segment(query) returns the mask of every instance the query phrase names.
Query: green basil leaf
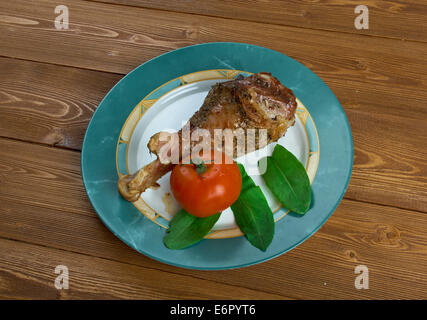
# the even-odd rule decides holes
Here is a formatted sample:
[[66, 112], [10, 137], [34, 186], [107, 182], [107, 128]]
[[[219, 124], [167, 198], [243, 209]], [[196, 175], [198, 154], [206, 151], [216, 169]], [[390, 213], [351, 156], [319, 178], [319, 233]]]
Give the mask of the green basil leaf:
[[208, 217], [200, 218], [194, 216], [182, 209], [172, 219], [169, 224], [169, 228], [166, 235], [163, 240], [166, 247], [170, 249], [182, 249], [194, 244], [203, 239], [205, 235], [207, 235], [220, 217], [221, 213], [218, 213]]
[[283, 206], [292, 211], [299, 214], [304, 214], [309, 210], [311, 201], [311, 189], [310, 182], [304, 167], [298, 159], [294, 155], [281, 145], [277, 144], [271, 157], [267, 157], [267, 167], [266, 171], [262, 176], [268, 187]]
[[265, 251], [273, 239], [274, 233], [274, 222], [273, 215], [264, 195], [261, 190], [253, 181], [251, 177], [247, 175], [243, 165], [238, 164], [242, 178], [242, 187], [240, 195], [236, 202], [231, 205], [232, 210], [237, 224], [250, 243], [259, 249]]
[[237, 201], [230, 206], [232, 210], [237, 224], [252, 245], [261, 250], [265, 251], [272, 241], [274, 234], [274, 228], [275, 226], [272, 212], [259, 186], [254, 186], [241, 193]]

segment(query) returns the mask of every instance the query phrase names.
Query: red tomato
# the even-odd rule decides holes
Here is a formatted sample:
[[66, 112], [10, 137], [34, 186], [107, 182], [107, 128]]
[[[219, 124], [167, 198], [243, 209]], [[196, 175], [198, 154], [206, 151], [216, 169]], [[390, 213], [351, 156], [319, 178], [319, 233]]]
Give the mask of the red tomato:
[[222, 211], [227, 208], [236, 201], [240, 194], [242, 182], [240, 171], [238, 166], [234, 161], [225, 163], [225, 159], [233, 161], [223, 154], [222, 155], [223, 160], [221, 164], [216, 164], [209, 159], [202, 159], [202, 165], [180, 163], [173, 168], [170, 179], [171, 189], [174, 196], [183, 208], [189, 213], [198, 217], [206, 217]]

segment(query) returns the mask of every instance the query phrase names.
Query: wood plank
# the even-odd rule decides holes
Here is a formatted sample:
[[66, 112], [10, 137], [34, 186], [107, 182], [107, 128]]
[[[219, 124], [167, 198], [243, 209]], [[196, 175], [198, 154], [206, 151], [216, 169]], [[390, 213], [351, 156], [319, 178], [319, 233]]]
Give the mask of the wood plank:
[[0, 58], [0, 136], [64, 147], [80, 150], [87, 125], [96, 107], [103, 97], [122, 76], [116, 74], [92, 71], [6, 58]]
[[[259, 22], [274, 24], [361, 34], [427, 42], [427, 4], [419, 0], [402, 1], [374, 0], [367, 2], [357, 2], [345, 0], [304, 1], [265, 0], [248, 2], [243, 0], [226, 1], [198, 0], [173, 1], [162, 0], [93, 0], [91, 1], [103, 2], [174, 11]], [[354, 21], [356, 17], [355, 8], [360, 4], [366, 4], [369, 10], [369, 29], [357, 30], [354, 26]]]
[[427, 165], [426, 160], [427, 134], [423, 128], [427, 127], [426, 118], [416, 119], [409, 119], [366, 111], [347, 111], [352, 129], [355, 155], [352, 175], [346, 198], [359, 200], [427, 212]]
[[[15, 299], [231, 299], [238, 297], [245, 299], [283, 299], [284, 297], [221, 283], [168, 272], [161, 271], [65, 251], [4, 239], [0, 239], [0, 296]], [[57, 265], [63, 265], [67, 267], [69, 272], [69, 290], [57, 290], [54, 285], [55, 279], [58, 275], [54, 272]]]
[[[413, 113], [412, 109], [425, 111], [426, 88], [427, 78], [423, 69], [427, 61], [427, 44], [311, 30], [237, 21], [144, 9], [88, 3], [77, 1], [69, 3], [74, 19], [68, 31], [58, 31], [53, 28], [53, 17], [49, 10], [54, 5], [52, 0], [42, 2], [34, 9], [26, 2], [22, 0], [14, 3], [13, 7], [0, 7], [3, 16], [0, 20], [1, 35], [4, 45], [0, 49], [0, 54], [8, 56], [120, 73], [126, 73], [141, 63], [166, 51], [191, 44], [212, 41], [243, 41], [266, 46], [285, 53], [303, 63], [323, 78], [328, 85], [338, 83], [354, 87], [354, 92], [363, 96], [366, 90], [372, 90], [393, 102], [395, 96], [418, 100], [408, 112]], [[45, 48], [50, 43], [62, 43], [47, 54]], [[79, 47], [79, 52], [75, 52], [74, 47]]]
[[[345, 200], [322, 229], [306, 242], [285, 255], [263, 264], [238, 270], [205, 272], [181, 269], [162, 264], [143, 256], [121, 242], [108, 230], [104, 227], [99, 219], [26, 204], [2, 199], [0, 233], [2, 237], [23, 241], [135, 265], [222, 283], [299, 299], [319, 299], [327, 297], [334, 299], [354, 299], [358, 298], [393, 299], [427, 298], [427, 279], [424, 274], [427, 264], [427, 239], [425, 235], [425, 218], [423, 214], [392, 208]], [[371, 286], [369, 291], [359, 291], [354, 288], [354, 268], [361, 264], [368, 266], [371, 276]]]
[[427, 44], [359, 35], [257, 23], [124, 6], [113, 6], [108, 4], [84, 2], [77, 0], [61, 2], [69, 7], [71, 16], [69, 30], [59, 31], [54, 28], [54, 20], [56, 16], [53, 11], [57, 4], [54, 0], [39, 1], [36, 7], [28, 0], [19, 0], [10, 4], [0, 3], [0, 39], [3, 44], [0, 49], [0, 55], [119, 73], [126, 73], [141, 63], [164, 52], [196, 43], [219, 41], [246, 42], [268, 47], [284, 53], [306, 65], [321, 76], [325, 73], [342, 81], [353, 80], [375, 84], [393, 84], [398, 89], [423, 84]]
[[80, 153], [53, 147], [41, 146], [22, 142], [10, 141], [0, 138], [0, 198], [9, 199], [13, 201], [19, 198], [22, 201], [32, 206], [43, 205], [43, 207], [60, 208], [64, 211], [93, 216], [92, 209], [85, 192], [80, 172]]
[[[422, 213], [345, 200], [326, 226], [310, 240], [288, 254], [261, 265], [245, 269], [211, 273], [183, 270], [163, 265], [138, 254], [123, 244], [104, 228], [86, 200], [79, 174], [79, 153], [1, 139], [0, 144], [0, 236], [70, 251], [65, 260], [82, 262], [73, 265], [79, 276], [78, 289], [67, 298], [99, 298], [178, 297], [215, 299], [222, 296], [210, 290], [190, 291], [191, 286], [212, 287], [212, 283], [217, 284], [212, 290], [245, 297], [340, 298], [423, 298], [427, 297], [425, 273], [426, 257], [425, 219]], [[77, 20], [66, 34], [53, 30], [54, 1], [40, 2], [40, 7], [24, 1], [17, 4], [0, 5], [0, 54], [9, 56], [93, 69], [123, 73], [145, 60], [169, 49], [191, 43], [228, 39], [244, 39], [282, 51], [300, 60], [325, 79], [345, 104], [357, 143], [355, 172], [348, 194], [353, 198], [426, 211], [425, 168], [425, 139], [426, 75], [422, 72], [427, 60], [424, 43], [402, 43], [392, 40], [307, 30], [269, 25], [261, 29], [262, 24], [99, 4], [85, 4], [79, 1], [67, 2]], [[99, 81], [85, 99], [80, 97], [78, 85], [67, 93], [67, 82], [84, 81], [86, 70], [79, 70], [77, 75], [66, 75], [67, 80], [61, 83], [61, 77], [25, 85], [30, 77], [37, 79], [37, 72], [28, 77], [28, 69], [13, 87], [13, 81], [4, 81], [1, 88], [6, 88], [0, 116], [14, 117], [10, 102], [23, 102], [14, 105], [31, 123], [38, 139], [55, 130], [72, 140], [70, 146], [54, 138], [50, 143], [78, 149], [85, 124], [98, 100], [98, 90], [108, 90], [110, 83], [102, 81], [103, 73], [92, 72], [91, 83]], [[47, 288], [53, 284], [52, 261], [64, 256], [63, 252], [31, 245], [7, 241], [2, 247], [1, 288], [8, 288], [0, 296], [32, 298], [54, 296]], [[354, 289], [354, 266], [361, 263], [368, 265], [372, 277], [370, 290], [360, 291]], [[31, 139], [20, 123], [17, 129], [5, 121], [0, 124], [1, 135], [26, 140]], [[53, 118], [76, 101], [81, 103], [68, 109], [73, 118], [77, 113], [76, 127], [67, 131], [68, 118], [53, 120], [46, 114], [53, 113]], [[85, 284], [95, 276], [86, 270], [87, 265], [100, 265], [101, 276], [94, 278], [107, 283], [99, 287]], [[162, 279], [176, 282], [171, 293], [157, 287]], [[134, 283], [134, 278], [146, 275], [159, 281], [138, 280], [129, 290], [122, 284]], [[59, 96], [53, 90], [54, 80], [60, 83]], [[55, 67], [49, 67], [39, 73], [48, 75]], [[32, 62], [19, 61], [22, 65], [33, 66]], [[323, 48], [323, 43], [332, 43], [331, 48]], [[104, 258], [116, 260], [104, 264]], [[161, 269], [166, 276], [151, 269]], [[59, 67], [64, 72], [69, 68]], [[48, 102], [44, 98], [55, 99]]]
[[[391, 92], [387, 95], [377, 88], [365, 85], [358, 89], [354, 81], [344, 82], [333, 80], [329, 84], [341, 101], [347, 113], [353, 133], [355, 148], [355, 160], [352, 178], [346, 197], [359, 200], [390, 205], [427, 212], [427, 191], [424, 186], [427, 178], [427, 133], [424, 129], [427, 124], [427, 119], [421, 115], [426, 114], [427, 98], [416, 96], [410, 98], [398, 92]], [[81, 144], [87, 125], [92, 113], [107, 91], [122, 76], [113, 74], [0, 57], [0, 136], [76, 149], [81, 149]], [[55, 168], [56, 154], [52, 154], [50, 162], [43, 165]], [[84, 196], [71, 191], [77, 198]], [[75, 181], [80, 185], [77, 171]], [[64, 155], [61, 160], [65, 162], [68, 155]], [[74, 210], [70, 201], [69, 206], [70, 210]], [[58, 186], [52, 186], [52, 192]], [[72, 160], [73, 165], [79, 160]], [[16, 153], [21, 152], [17, 146]], [[23, 159], [16, 159], [17, 163]]]
[[[166, 272], [174, 273], [264, 292], [290, 298], [334, 299], [373, 298], [380, 299], [417, 298], [422, 299], [427, 297], [427, 279], [425, 272], [427, 265], [427, 243], [425, 214], [396, 208], [344, 200], [328, 222], [311, 238], [290, 252], [278, 258], [256, 266], [236, 270], [207, 272], [181, 269], [159, 263], [138, 253], [121, 242], [104, 226], [86, 200], [82, 185], [77, 183], [78, 167], [78, 152], [6, 140], [2, 139], [0, 145], [0, 237], [17, 240], [107, 259], [151, 269], [159, 269]], [[370, 290], [360, 290], [354, 288], [354, 268], [360, 264], [367, 265], [370, 271]], [[37, 155], [37, 163], [27, 158], [29, 154]], [[18, 183], [22, 190], [18, 192]]]

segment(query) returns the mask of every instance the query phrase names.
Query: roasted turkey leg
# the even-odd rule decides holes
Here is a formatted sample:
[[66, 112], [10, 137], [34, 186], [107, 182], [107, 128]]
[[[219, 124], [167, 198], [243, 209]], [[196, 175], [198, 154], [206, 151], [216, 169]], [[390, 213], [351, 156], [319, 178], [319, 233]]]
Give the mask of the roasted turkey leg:
[[[274, 77], [269, 73], [261, 72], [245, 78], [240, 76], [234, 80], [217, 84], [212, 87], [199, 110], [193, 115], [187, 123], [190, 133], [199, 128], [208, 130], [212, 139], [212, 148], [223, 147], [215, 145], [213, 140], [215, 135], [214, 129], [242, 130], [247, 133], [249, 129], [266, 129], [267, 133], [266, 143], [274, 142], [284, 135], [289, 127], [295, 123], [296, 99], [292, 91], [284, 86]], [[161, 133], [157, 133], [149, 140], [148, 147], [151, 153], [157, 154], [158, 158], [131, 175], [120, 177], [118, 185], [121, 194], [127, 201], [136, 201], [147, 188], [158, 186], [156, 181], [173, 168], [173, 164], [164, 160], [165, 156], [160, 152], [164, 143], [159, 138]], [[253, 147], [251, 151], [259, 149], [266, 145], [257, 136]], [[233, 157], [241, 156], [235, 145], [228, 155]], [[182, 143], [183, 135], [183, 128], [178, 133], [179, 143]], [[185, 150], [180, 150], [179, 158], [185, 156]], [[190, 141], [191, 147], [198, 142]]]

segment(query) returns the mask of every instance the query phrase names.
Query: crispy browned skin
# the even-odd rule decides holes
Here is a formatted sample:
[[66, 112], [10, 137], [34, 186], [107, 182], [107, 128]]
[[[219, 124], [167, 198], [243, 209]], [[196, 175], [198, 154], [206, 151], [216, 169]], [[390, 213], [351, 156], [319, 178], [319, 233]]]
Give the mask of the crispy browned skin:
[[[274, 77], [269, 73], [262, 72], [245, 78], [240, 76], [234, 80], [217, 84], [212, 87], [200, 109], [191, 117], [187, 124], [192, 132], [198, 128], [207, 129], [210, 133], [213, 148], [219, 147], [214, 145], [214, 129], [241, 129], [245, 131], [249, 129], [267, 129], [267, 144], [276, 141], [285, 134], [287, 129], [295, 123], [296, 100], [292, 91], [284, 86]], [[135, 174], [122, 177], [119, 181], [119, 191], [124, 198], [129, 201], [136, 201], [146, 189], [157, 185], [156, 181], [173, 168], [172, 163], [165, 163], [160, 151], [164, 143], [159, 140], [160, 132], [151, 138], [148, 144], [149, 151], [158, 155], [158, 159], [143, 167]], [[256, 136], [254, 150], [265, 147]], [[230, 156], [240, 156], [235, 145]], [[179, 130], [178, 134], [181, 141], [183, 131]], [[199, 141], [191, 142], [191, 146], [195, 145]]]

